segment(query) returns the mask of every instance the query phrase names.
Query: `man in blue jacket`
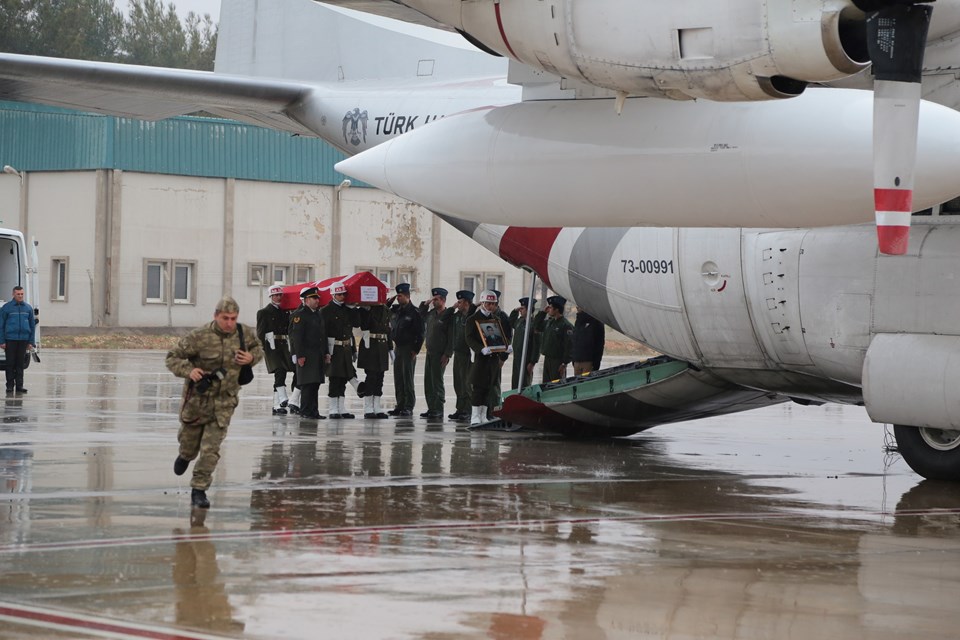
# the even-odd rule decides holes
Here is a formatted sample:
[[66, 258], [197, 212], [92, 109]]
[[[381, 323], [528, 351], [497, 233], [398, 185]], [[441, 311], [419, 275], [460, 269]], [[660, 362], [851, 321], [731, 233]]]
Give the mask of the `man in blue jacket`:
[[33, 308], [24, 301], [24, 288], [16, 285], [13, 289], [13, 299], [0, 307], [0, 349], [5, 350], [6, 360], [6, 390], [8, 394], [13, 392], [15, 387], [17, 393], [26, 393], [23, 383], [24, 364], [29, 351], [35, 348], [35, 327], [36, 321]]

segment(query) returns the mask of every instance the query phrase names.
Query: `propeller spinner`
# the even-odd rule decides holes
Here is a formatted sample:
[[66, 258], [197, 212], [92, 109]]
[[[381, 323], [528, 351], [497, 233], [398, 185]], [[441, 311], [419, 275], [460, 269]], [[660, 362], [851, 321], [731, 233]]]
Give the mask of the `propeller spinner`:
[[873, 151], [874, 159], [874, 196], [879, 249], [882, 254], [903, 255], [907, 251], [912, 207], [923, 59], [932, 12], [931, 0], [854, 0], [854, 4], [867, 13], [867, 43], [875, 80], [874, 93]]

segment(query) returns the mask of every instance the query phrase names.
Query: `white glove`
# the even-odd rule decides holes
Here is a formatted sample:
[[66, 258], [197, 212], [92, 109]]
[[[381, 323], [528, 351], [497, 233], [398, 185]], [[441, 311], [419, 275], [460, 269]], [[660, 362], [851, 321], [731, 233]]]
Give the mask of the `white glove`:
[[493, 350], [489, 347], [484, 347], [481, 351], [482, 354], [486, 356], [491, 354]]
[[513, 350], [512, 345], [508, 345], [506, 351], [508, 354], [512, 354], [513, 352]]
[[365, 329], [362, 333], [362, 340], [365, 348], [370, 349], [370, 331]]
[[395, 354], [394, 350], [390, 350], [389, 353], [390, 361], [392, 364], [395, 360]]
[[327, 339], [328, 345], [328, 354], [332, 355], [334, 351], [335, 345], [335, 338], [329, 338]]
[[274, 332], [268, 332], [265, 336], [266, 340], [269, 345], [271, 350], [276, 350], [275, 340], [275, 336]]
[[291, 354], [291, 359], [293, 364], [296, 365], [298, 359], [296, 354]]

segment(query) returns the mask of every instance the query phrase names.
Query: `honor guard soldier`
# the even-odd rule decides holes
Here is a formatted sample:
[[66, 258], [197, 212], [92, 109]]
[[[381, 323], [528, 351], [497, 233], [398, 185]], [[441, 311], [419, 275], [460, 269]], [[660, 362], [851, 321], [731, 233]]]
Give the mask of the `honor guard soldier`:
[[552, 296], [547, 299], [547, 306], [546, 311], [547, 319], [544, 326], [540, 352], [544, 359], [543, 366], [543, 384], [565, 378], [567, 365], [570, 361], [570, 352], [573, 327], [564, 316], [564, 309], [567, 301], [560, 296]]
[[191, 502], [193, 507], [205, 509], [211, 507], [205, 492], [209, 487], [220, 456], [220, 449], [239, 399], [240, 384], [239, 377], [241, 368], [245, 365], [253, 366], [262, 359], [263, 353], [254, 331], [238, 323], [239, 306], [233, 298], [223, 297], [216, 306], [213, 321], [185, 335], [166, 356], [165, 365], [175, 375], [185, 379], [182, 403], [179, 416], [181, 425], [178, 433], [179, 451], [174, 463], [174, 473], [179, 476], [185, 473], [191, 460], [196, 460], [191, 481]]
[[[512, 311], [509, 318], [513, 333], [512, 345], [513, 349], [513, 360], [512, 389], [521, 389], [521, 368], [524, 372], [522, 383], [523, 387], [529, 386], [532, 382], [534, 368], [540, 356], [540, 339], [545, 315], [541, 313], [534, 316], [526, 353], [526, 366], [522, 367], [520, 362], [523, 352], [523, 344], [526, 332], [529, 297], [524, 297], [519, 300], [520, 306]], [[532, 309], [536, 309], [536, 301]]]
[[[286, 415], [289, 400], [286, 388], [286, 376], [289, 371], [296, 371], [291, 359], [287, 341], [287, 334], [291, 313], [280, 308], [283, 291], [282, 285], [276, 283], [267, 290], [271, 302], [257, 312], [257, 336], [263, 346], [267, 370], [274, 375], [272, 415]], [[296, 386], [295, 372], [293, 385]]]
[[389, 354], [393, 347], [389, 336], [390, 326], [390, 310], [385, 304], [378, 304], [367, 307], [361, 306], [358, 310], [362, 337], [360, 342], [357, 366], [365, 372], [365, 380], [359, 383], [358, 393], [364, 400], [364, 419], [380, 419], [390, 417], [382, 411], [381, 402], [385, 372], [389, 369]]
[[448, 416], [451, 420], [460, 421], [468, 421], [470, 417], [471, 398], [470, 373], [472, 362], [472, 352], [465, 339], [465, 331], [469, 317], [478, 309], [473, 305], [474, 291], [462, 290], [455, 293], [456, 297], [453, 333], [453, 382], [456, 395], [456, 411]]
[[422, 302], [419, 309], [425, 324], [425, 336], [426, 352], [424, 376], [424, 386], [427, 411], [419, 415], [423, 418], [434, 419], [443, 417], [443, 408], [445, 400], [444, 374], [446, 366], [453, 354], [453, 317], [455, 309], [446, 307], [447, 290], [440, 287], [431, 289], [432, 300]]
[[[500, 320], [496, 317], [497, 297], [492, 290], [484, 290], [479, 297], [480, 306], [477, 311], [468, 318], [465, 330], [465, 339], [474, 356], [474, 361], [471, 367], [470, 381], [472, 386], [470, 426], [476, 426], [488, 422], [488, 403], [494, 384], [502, 365], [501, 352], [492, 350], [490, 346], [486, 346], [482, 337], [481, 323]], [[512, 349], [508, 347], [508, 353]]]
[[396, 401], [396, 408], [389, 413], [395, 417], [412, 417], [416, 401], [414, 378], [417, 356], [422, 346], [424, 338], [424, 326], [423, 321], [417, 309], [410, 300], [410, 283], [401, 283], [396, 286], [396, 304], [392, 308], [391, 337], [394, 347], [394, 378]]
[[301, 291], [302, 306], [292, 313], [288, 333], [291, 353], [297, 364], [296, 375], [301, 393], [300, 415], [304, 418], [313, 419], [325, 419], [319, 412], [318, 401], [319, 386], [324, 383], [324, 365], [327, 354], [327, 340], [323, 318], [319, 310], [320, 302], [318, 288], [308, 286]]
[[356, 371], [354, 367], [355, 351], [353, 327], [360, 325], [356, 311], [345, 305], [347, 290], [346, 285], [341, 282], [331, 285], [331, 302], [320, 311], [323, 317], [327, 340], [328, 354], [326, 359], [327, 365], [329, 406], [328, 417], [332, 419], [353, 419], [354, 415], [345, 410], [345, 391], [348, 381], [356, 382]]

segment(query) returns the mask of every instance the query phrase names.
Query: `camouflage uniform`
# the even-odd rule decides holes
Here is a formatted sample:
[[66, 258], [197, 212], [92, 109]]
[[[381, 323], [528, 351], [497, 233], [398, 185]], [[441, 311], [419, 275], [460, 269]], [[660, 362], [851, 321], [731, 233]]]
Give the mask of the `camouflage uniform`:
[[[194, 330], [179, 341], [178, 345], [167, 354], [165, 365], [175, 375], [185, 379], [178, 437], [180, 445], [179, 456], [185, 460], [196, 460], [190, 487], [204, 491], [210, 486], [213, 472], [220, 457], [219, 450], [237, 404], [240, 387], [238, 377], [241, 366], [234, 362], [235, 353], [241, 348], [238, 332], [224, 334], [214, 322]], [[193, 368], [199, 368], [208, 373], [221, 368], [227, 371], [224, 380], [213, 380], [205, 393], [196, 393], [195, 384], [188, 378]], [[263, 360], [263, 352], [254, 329], [243, 325], [244, 343], [247, 351], [253, 356], [252, 366]]]

